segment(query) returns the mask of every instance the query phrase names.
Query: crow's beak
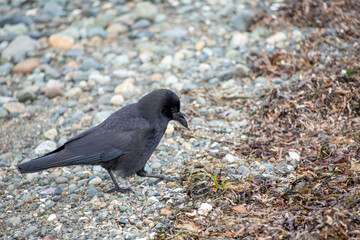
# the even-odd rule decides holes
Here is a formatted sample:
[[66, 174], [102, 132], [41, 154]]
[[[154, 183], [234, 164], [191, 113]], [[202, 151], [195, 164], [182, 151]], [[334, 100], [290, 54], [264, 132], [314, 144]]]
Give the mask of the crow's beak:
[[177, 121], [186, 128], [188, 128], [188, 124], [184, 116], [181, 112], [176, 112], [178, 113], [174, 113], [173, 116], [173, 120], [176, 120]]

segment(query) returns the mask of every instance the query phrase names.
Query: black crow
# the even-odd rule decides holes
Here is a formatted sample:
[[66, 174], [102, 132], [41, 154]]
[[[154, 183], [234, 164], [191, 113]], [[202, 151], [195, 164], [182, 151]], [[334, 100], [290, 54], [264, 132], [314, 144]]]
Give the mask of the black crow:
[[60, 147], [53, 151], [43, 156], [18, 165], [18, 170], [22, 173], [28, 173], [35, 172], [55, 167], [75, 165], [100, 165], [108, 171], [115, 187], [107, 192], [115, 192], [113, 191], [125, 192], [132, 189], [126, 188], [121, 188], [118, 184], [113, 172], [122, 177], [126, 177], [135, 174], [144, 177], [152, 177], [167, 180], [171, 179], [162, 175], [149, 174], [145, 172], [144, 167], [149, 158], [159, 143], [165, 131], [170, 120], [177, 121], [188, 129], [188, 124], [180, 110], [180, 101], [177, 95], [173, 91], [166, 89], [159, 89], [145, 95], [138, 102], [122, 108], [114, 113], [101, 123], [73, 137]]

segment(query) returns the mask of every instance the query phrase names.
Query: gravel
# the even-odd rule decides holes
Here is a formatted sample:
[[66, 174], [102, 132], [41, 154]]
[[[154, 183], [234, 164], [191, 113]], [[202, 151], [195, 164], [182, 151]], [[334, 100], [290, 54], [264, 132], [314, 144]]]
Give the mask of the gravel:
[[[185, 165], [191, 166], [209, 156], [206, 160], [210, 166], [213, 160], [230, 166], [228, 171], [239, 178], [271, 174], [274, 178], [287, 177], [299, 162], [299, 155], [296, 151], [287, 153], [289, 161], [272, 163], [255, 160], [251, 162], [242, 161], [232, 147], [254, 138], [247, 128], [255, 123], [247, 119], [247, 112], [257, 111], [256, 106], [245, 108], [238, 101], [231, 104], [226, 99], [251, 98], [268, 93], [274, 87], [299, 82], [300, 76], [277, 76], [271, 79], [256, 75], [253, 65], [255, 60], [252, 56], [258, 52], [270, 53], [298, 48], [303, 40], [311, 35], [312, 28], [307, 32], [302, 32], [298, 29], [274, 30], [263, 27], [249, 28], [254, 19], [262, 10], [250, 1], [227, 0], [225, 5], [220, 1], [162, 1], [127, 2], [123, 4], [118, 1], [73, 1], [17, 1], [12, 5], [7, 5], [6, 1], [0, 1], [0, 121], [1, 125], [0, 180], [0, 239], [157, 239], [157, 233], [173, 226], [177, 208], [194, 207], [187, 197], [187, 187], [178, 182], [169, 183], [136, 177], [131, 177], [125, 181], [135, 191], [123, 194], [109, 194], [104, 191], [112, 187], [111, 179], [106, 171], [96, 166], [79, 166], [51, 169], [31, 175], [19, 175], [14, 164], [39, 156], [55, 149], [76, 134], [101, 122], [117, 109], [134, 102], [147, 92], [159, 88], [170, 88], [179, 93], [183, 110], [189, 120], [190, 130], [185, 130], [175, 123], [171, 123], [162, 141], [145, 168], [150, 172], [167, 174], [179, 178]], [[39, 59], [40, 63], [30, 73], [10, 74], [16, 63], [31, 57]], [[197, 207], [198, 214], [205, 216], [213, 209], [210, 204], [204, 203]], [[285, 173], [280, 176], [273, 172], [278, 169]]]

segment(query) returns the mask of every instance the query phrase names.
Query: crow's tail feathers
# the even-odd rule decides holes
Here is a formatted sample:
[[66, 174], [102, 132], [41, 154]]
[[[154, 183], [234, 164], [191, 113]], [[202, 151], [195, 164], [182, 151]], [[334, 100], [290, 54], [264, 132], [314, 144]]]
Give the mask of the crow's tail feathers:
[[31, 173], [36, 172], [47, 169], [56, 167], [60, 167], [74, 165], [89, 164], [93, 164], [98, 162], [100, 154], [95, 154], [88, 156], [78, 156], [66, 157], [62, 156], [61, 158], [58, 154], [60, 153], [55, 153], [47, 155], [46, 155], [29, 161], [18, 165], [17, 165], [19, 173]]

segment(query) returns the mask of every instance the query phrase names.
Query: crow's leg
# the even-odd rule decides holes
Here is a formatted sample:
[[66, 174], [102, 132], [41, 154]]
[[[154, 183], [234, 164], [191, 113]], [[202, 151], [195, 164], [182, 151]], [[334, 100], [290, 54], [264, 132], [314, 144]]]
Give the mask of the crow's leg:
[[106, 191], [107, 193], [118, 192], [124, 193], [129, 191], [133, 191], [132, 190], [129, 186], [129, 188], [121, 188], [118, 183], [115, 177], [110, 169], [106, 169], [108, 172], [115, 186], [111, 189]]
[[147, 173], [144, 169], [142, 169], [135, 173], [139, 176], [144, 177], [158, 178], [160, 180], [171, 181], [175, 181], [179, 180], [177, 178], [169, 177], [164, 175], [156, 174], [151, 174]]

